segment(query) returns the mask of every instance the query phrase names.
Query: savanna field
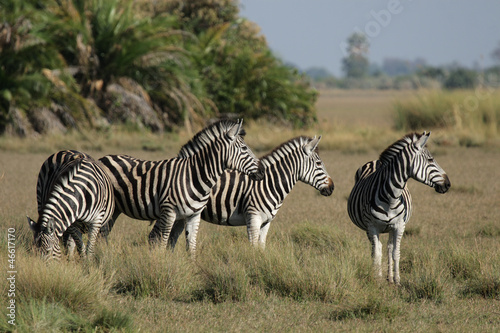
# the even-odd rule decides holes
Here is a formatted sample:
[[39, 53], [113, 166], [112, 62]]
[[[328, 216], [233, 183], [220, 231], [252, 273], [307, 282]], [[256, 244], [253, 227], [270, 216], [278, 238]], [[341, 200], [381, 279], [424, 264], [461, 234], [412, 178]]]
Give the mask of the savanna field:
[[[197, 332], [240, 331], [343, 332], [498, 332], [500, 327], [500, 144], [498, 131], [500, 119], [500, 93], [465, 91], [449, 93], [438, 92], [326, 90], [320, 92], [317, 104], [318, 123], [308, 130], [289, 130], [259, 122], [243, 122], [247, 132], [245, 141], [259, 157], [283, 142], [298, 135], [322, 135], [319, 153], [335, 183], [335, 189], [331, 197], [324, 197], [311, 187], [299, 182], [287, 198], [270, 228], [265, 251], [250, 247], [244, 227], [224, 227], [201, 222], [196, 260], [187, 256], [183, 235], [174, 251], [149, 247], [147, 240], [151, 227], [148, 222], [133, 220], [121, 215], [108, 239], [98, 241], [95, 259], [43, 263], [31, 249], [32, 237], [25, 215], [36, 219], [36, 180], [41, 164], [51, 154], [62, 149], [83, 150], [97, 159], [106, 154], [127, 154], [140, 158], [154, 160], [172, 158], [191, 135], [184, 132], [159, 135], [113, 130], [103, 133], [83, 133], [27, 139], [0, 138], [0, 248], [2, 263], [0, 290], [1, 312], [0, 331], [37, 332]], [[382, 150], [412, 129], [432, 130], [428, 148], [449, 177], [453, 187], [444, 196], [413, 180], [408, 183], [413, 199], [414, 211], [403, 237], [401, 248], [401, 287], [372, 278], [370, 246], [365, 234], [350, 221], [346, 208], [356, 170], [366, 162], [376, 159]], [[10, 281], [8, 234], [15, 235], [15, 286]], [[14, 298], [16, 327], [8, 324], [9, 303]], [[387, 234], [382, 237], [385, 250]]]

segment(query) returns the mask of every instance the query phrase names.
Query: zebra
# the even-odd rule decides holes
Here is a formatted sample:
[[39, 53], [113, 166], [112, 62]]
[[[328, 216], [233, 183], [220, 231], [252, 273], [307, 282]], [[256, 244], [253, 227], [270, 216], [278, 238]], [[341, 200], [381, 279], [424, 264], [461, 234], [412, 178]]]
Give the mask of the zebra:
[[[88, 158], [92, 159], [92, 157], [86, 153], [74, 150], [64, 150], [53, 154], [45, 160], [40, 169], [38, 176], [36, 189], [37, 199], [37, 207], [39, 216], [43, 213], [43, 209], [47, 201], [50, 189], [52, 189], [54, 181], [57, 179], [57, 175], [66, 164], [71, 161], [82, 158]], [[85, 247], [82, 241], [81, 231], [79, 228], [75, 228], [75, 224], [72, 224], [63, 234], [63, 246], [68, 249], [68, 252], [70, 259], [73, 255], [75, 246], [78, 245], [77, 249], [80, 255], [84, 255]]]
[[[322, 137], [312, 139], [307, 137], [300, 136], [283, 143], [268, 154], [259, 159], [264, 167], [264, 178], [260, 181], [256, 181], [241, 172], [233, 170], [226, 170], [211, 191], [208, 202], [201, 215], [202, 219], [210, 223], [229, 226], [247, 226], [248, 238], [252, 245], [259, 245], [264, 249], [269, 228], [284, 200], [299, 180], [319, 190], [322, 195], [327, 196], [331, 195], [334, 189], [334, 184], [318, 154], [317, 146]], [[176, 226], [176, 230], [172, 232], [170, 242], [174, 247], [182, 228]]]
[[[99, 163], [85, 154], [67, 155], [65, 163], [55, 165], [56, 175], [41, 176], [42, 180], [53, 179], [47, 182], [48, 190], [36, 191], [41, 194], [37, 199], [43, 204], [36, 222], [28, 217], [29, 226], [34, 233], [34, 245], [41, 252], [43, 260], [60, 259], [61, 255], [59, 240], [65, 232], [71, 232], [80, 229], [88, 229], [89, 237], [86, 249], [86, 255], [90, 258], [93, 254], [93, 250], [97, 235], [102, 225], [106, 224], [114, 210], [115, 203], [111, 181]], [[81, 234], [76, 233], [71, 235], [78, 248], [82, 249], [81, 240]], [[51, 158], [45, 165], [50, 167]], [[42, 171], [47, 170], [42, 166]], [[57, 156], [65, 155], [61, 153]]]
[[181, 220], [186, 223], [186, 248], [191, 254], [195, 253], [197, 235], [201, 212], [205, 206], [212, 188], [226, 168], [240, 170], [249, 175], [252, 179], [259, 180], [263, 178], [262, 167], [259, 161], [245, 143], [243, 139], [245, 132], [242, 128], [242, 121], [221, 120], [206, 127], [181, 148], [177, 157], [159, 161], [145, 161], [125, 155], [107, 155], [100, 159], [112, 179], [115, 193], [116, 209], [108, 226], [101, 231], [106, 238], [117, 218], [122, 213], [134, 219], [153, 221], [157, 220], [148, 238], [151, 245], [158, 243], [162, 246], [167, 246], [170, 233], [176, 220]]
[[410, 177], [433, 188], [439, 193], [446, 193], [451, 185], [449, 178], [445, 172], [434, 159], [426, 147], [427, 142], [431, 133], [423, 132], [423, 134], [412, 133], [405, 136], [384, 150], [378, 160], [369, 162], [358, 169], [355, 175], [355, 183], [348, 199], [347, 207], [349, 216], [353, 223], [361, 229], [365, 231], [371, 244], [371, 249], [374, 270], [377, 277], [382, 278], [381, 260], [382, 256], [382, 247], [379, 237], [379, 233], [389, 233], [387, 249], [388, 253], [388, 279], [390, 283], [400, 284], [399, 264], [400, 256], [400, 245], [406, 224], [409, 220], [412, 212], [411, 196], [406, 184]]

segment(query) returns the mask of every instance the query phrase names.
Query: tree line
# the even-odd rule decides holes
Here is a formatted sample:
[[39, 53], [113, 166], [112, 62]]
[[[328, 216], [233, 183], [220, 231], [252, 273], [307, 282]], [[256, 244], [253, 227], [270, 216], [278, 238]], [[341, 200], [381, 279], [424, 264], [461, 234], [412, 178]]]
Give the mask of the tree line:
[[0, 132], [24, 136], [34, 132], [45, 133], [55, 129], [103, 128], [115, 123], [123, 123], [134, 128], [145, 127], [154, 131], [164, 131], [180, 126], [202, 124], [210, 118], [226, 116], [273, 119], [294, 127], [306, 126], [316, 121], [314, 105], [318, 95], [306, 77], [294, 68], [286, 65], [270, 51], [266, 41], [255, 24], [239, 16], [239, 3], [233, 0], [160, 0], [156, 1], [104, 0], [0, 0], [0, 12], [3, 19], [0, 23]]
[[500, 82], [500, 43], [491, 55], [497, 64], [486, 69], [470, 69], [458, 64], [453, 64], [445, 66], [429, 66], [423, 57], [412, 60], [408, 60], [391, 57], [385, 58], [381, 66], [370, 62], [368, 54], [370, 46], [368, 40], [364, 34], [355, 32], [348, 37], [346, 43], [346, 55], [342, 60], [342, 68], [345, 78], [336, 78], [325, 69], [317, 68], [312, 68], [305, 71], [313, 80], [330, 87], [344, 88], [397, 89], [437, 88], [454, 89], [472, 89], [479, 85], [499, 86]]

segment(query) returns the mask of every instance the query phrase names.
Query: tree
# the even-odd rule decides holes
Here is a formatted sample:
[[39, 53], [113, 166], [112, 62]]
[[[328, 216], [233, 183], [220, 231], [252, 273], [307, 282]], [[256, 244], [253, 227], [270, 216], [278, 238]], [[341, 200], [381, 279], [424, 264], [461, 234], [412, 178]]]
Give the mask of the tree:
[[342, 59], [342, 68], [346, 76], [350, 78], [360, 78], [365, 76], [368, 74], [369, 66], [368, 56], [367, 58], [369, 47], [369, 43], [365, 35], [360, 33], [354, 33], [347, 39], [347, 51], [348, 55]]
[[476, 81], [477, 73], [471, 70], [463, 68], [458, 68], [451, 71], [449, 75], [444, 82], [444, 87], [448, 89], [467, 89], [474, 88]]

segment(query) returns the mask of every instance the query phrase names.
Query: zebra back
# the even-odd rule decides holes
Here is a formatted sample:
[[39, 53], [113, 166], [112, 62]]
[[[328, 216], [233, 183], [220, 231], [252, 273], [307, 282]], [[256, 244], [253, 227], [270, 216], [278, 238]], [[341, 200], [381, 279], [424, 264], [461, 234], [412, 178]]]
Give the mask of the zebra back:
[[63, 168], [65, 167], [68, 162], [85, 158], [93, 159], [92, 157], [85, 153], [74, 150], [64, 150], [53, 154], [45, 160], [41, 167], [38, 175], [36, 188], [38, 213], [40, 214], [46, 202], [49, 191], [53, 188], [54, 182]]

